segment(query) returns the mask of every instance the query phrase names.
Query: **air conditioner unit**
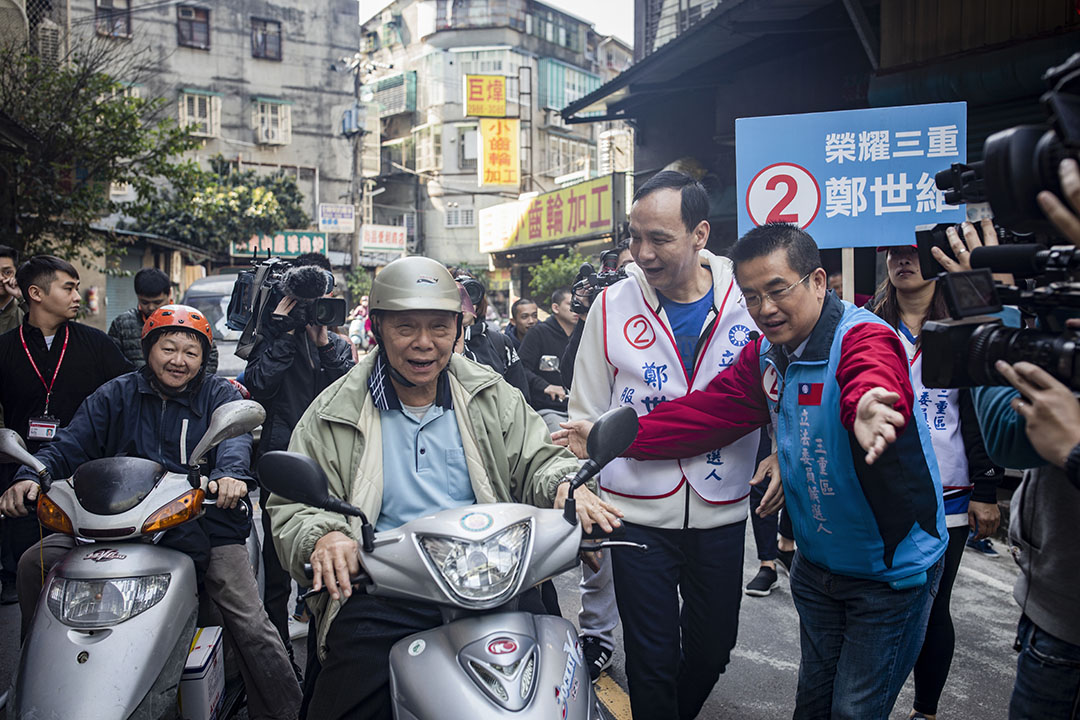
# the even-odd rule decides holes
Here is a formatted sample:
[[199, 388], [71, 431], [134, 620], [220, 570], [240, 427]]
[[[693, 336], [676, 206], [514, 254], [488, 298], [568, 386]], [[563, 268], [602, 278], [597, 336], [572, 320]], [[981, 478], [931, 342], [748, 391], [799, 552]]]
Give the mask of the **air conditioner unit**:
[[59, 63], [62, 56], [61, 29], [58, 24], [46, 18], [40, 21], [34, 31], [38, 57], [50, 64], [55, 65]]

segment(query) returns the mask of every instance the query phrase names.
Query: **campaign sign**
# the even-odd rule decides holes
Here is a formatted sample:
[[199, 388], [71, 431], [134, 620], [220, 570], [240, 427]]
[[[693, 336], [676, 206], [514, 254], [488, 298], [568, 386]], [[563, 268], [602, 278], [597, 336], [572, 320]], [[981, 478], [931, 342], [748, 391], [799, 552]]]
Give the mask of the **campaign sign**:
[[915, 225], [964, 221], [964, 208], [945, 204], [944, 193], [934, 185], [934, 175], [954, 163], [966, 162], [966, 103], [958, 102], [736, 119], [736, 146], [739, 235], [768, 222], [794, 223], [807, 230], [822, 248], [867, 247], [915, 243]]

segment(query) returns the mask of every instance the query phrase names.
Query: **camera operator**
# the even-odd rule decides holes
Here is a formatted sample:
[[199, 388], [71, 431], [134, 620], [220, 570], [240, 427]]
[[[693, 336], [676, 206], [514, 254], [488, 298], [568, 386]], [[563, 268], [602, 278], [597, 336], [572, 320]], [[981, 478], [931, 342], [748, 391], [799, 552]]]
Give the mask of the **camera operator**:
[[[321, 325], [304, 324], [290, 315], [301, 304], [324, 293], [324, 286], [310, 287], [326, 280], [323, 271], [329, 272], [332, 266], [324, 255], [315, 252], [298, 256], [282, 281], [283, 297], [264, 326], [262, 336], [249, 355], [244, 377], [253, 398], [263, 405], [267, 413], [257, 451], [259, 456], [269, 451], [287, 449], [293, 429], [303, 413], [318, 394], [354, 366], [349, 341]], [[288, 626], [289, 575], [282, 568], [272, 542], [264, 542], [262, 550], [265, 569], [264, 603], [267, 614], [282, 638], [291, 659], [293, 655]], [[269, 493], [264, 489], [260, 494], [263, 529], [267, 538], [271, 535], [269, 514], [264, 511]]]
[[[585, 323], [583, 319], [575, 325], [561, 360], [563, 384], [567, 389], [571, 389], [574, 372], [574, 366]], [[572, 304], [580, 317], [584, 318], [593, 299], [604, 287], [585, 286], [584, 292], [578, 293], [579, 282], [575, 282], [572, 291], [573, 295]], [[633, 257], [629, 249], [629, 239], [624, 239], [617, 244], [613, 250], [615, 254], [614, 272], [625, 279], [626, 275], [625, 268], [633, 262]], [[601, 266], [603, 272], [604, 260], [606, 252], [601, 254]], [[579, 272], [579, 281], [583, 279]]]
[[[1011, 365], [999, 360], [994, 367], [1013, 387], [982, 387], [972, 390], [988, 453], [996, 463], [1028, 470], [1011, 503], [1009, 536], [1021, 573], [1014, 588], [1014, 598], [1023, 609], [1014, 646], [1019, 653], [1016, 679], [1008, 716], [1013, 720], [1025, 718], [1055, 719], [1076, 718], [1080, 707], [1080, 596], [1080, 546], [1070, 540], [1080, 514], [1080, 406], [1072, 390], [1032, 363], [1022, 362]], [[1038, 204], [1066, 239], [1080, 247], [1080, 171], [1075, 160], [1065, 159], [1058, 166], [1062, 189], [1071, 209], [1048, 191], [1039, 192]], [[960, 253], [960, 263], [941, 263], [948, 271], [963, 270], [967, 253]], [[1069, 320], [1069, 329], [1080, 329], [1080, 320]]]

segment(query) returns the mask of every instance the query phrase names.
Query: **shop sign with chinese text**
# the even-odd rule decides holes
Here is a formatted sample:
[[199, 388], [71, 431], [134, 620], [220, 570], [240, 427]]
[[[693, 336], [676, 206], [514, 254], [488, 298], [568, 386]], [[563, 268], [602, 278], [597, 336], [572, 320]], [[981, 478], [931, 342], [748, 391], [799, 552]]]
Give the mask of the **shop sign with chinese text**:
[[407, 229], [403, 226], [391, 226], [368, 224], [361, 226], [362, 249], [366, 252], [403, 252], [406, 248]]
[[495, 252], [514, 247], [554, 243], [613, 234], [625, 217], [624, 191], [625, 175], [616, 173], [524, 199], [484, 209], [479, 212], [479, 252]]
[[464, 114], [468, 117], [506, 117], [506, 77], [501, 75], [476, 75], [466, 74], [464, 80], [465, 103], [466, 109]]
[[268, 250], [273, 257], [290, 258], [297, 257], [302, 254], [314, 252], [323, 254], [327, 253], [326, 234], [318, 232], [291, 230], [286, 230], [273, 234], [254, 234], [246, 241], [232, 241], [229, 254], [234, 257], [251, 257], [256, 251], [262, 258], [266, 256]]
[[483, 186], [510, 186], [517, 188], [520, 184], [520, 121], [516, 119], [499, 118], [479, 120], [481, 141], [480, 156], [478, 162], [478, 185]]
[[349, 204], [318, 203], [318, 223], [320, 232], [349, 233], [355, 233], [355, 207]]
[[794, 223], [807, 230], [822, 248], [868, 247], [914, 243], [916, 225], [964, 221], [964, 208], [946, 204], [934, 181], [934, 174], [966, 159], [966, 103], [959, 102], [794, 115], [736, 119], [736, 137], [739, 235], [768, 222]]

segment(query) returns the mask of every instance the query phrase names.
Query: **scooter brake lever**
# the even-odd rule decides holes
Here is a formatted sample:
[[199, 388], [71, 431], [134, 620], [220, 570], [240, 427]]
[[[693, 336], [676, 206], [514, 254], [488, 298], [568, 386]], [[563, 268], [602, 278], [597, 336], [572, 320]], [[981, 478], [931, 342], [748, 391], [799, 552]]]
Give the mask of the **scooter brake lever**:
[[648, 551], [648, 545], [629, 541], [612, 540], [608, 541], [582, 543], [579, 547], [579, 552], [592, 552], [598, 550], [607, 548], [622, 547], [644, 551]]

